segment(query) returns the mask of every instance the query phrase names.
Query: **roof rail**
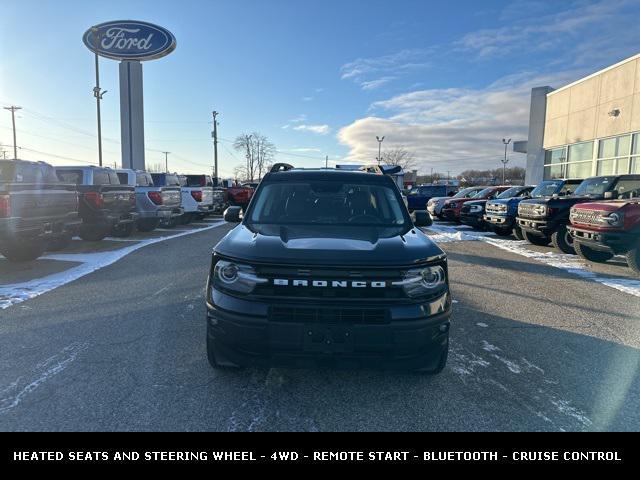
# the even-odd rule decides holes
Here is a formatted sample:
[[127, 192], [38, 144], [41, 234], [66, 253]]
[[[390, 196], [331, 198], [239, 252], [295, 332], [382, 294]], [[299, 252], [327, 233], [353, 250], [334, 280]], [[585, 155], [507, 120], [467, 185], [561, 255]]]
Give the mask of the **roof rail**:
[[282, 171], [288, 171], [293, 169], [295, 168], [291, 165], [286, 163], [276, 163], [271, 167], [270, 172], [271, 173], [276, 173]]

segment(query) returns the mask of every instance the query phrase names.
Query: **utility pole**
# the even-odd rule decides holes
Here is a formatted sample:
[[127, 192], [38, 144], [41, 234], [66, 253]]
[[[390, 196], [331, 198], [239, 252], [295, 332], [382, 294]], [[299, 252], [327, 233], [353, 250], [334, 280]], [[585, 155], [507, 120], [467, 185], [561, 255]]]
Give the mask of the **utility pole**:
[[168, 164], [168, 154], [172, 153], [171, 152], [165, 151], [161, 153], [164, 153], [165, 157], [165, 173], [169, 173]]
[[508, 162], [507, 153], [508, 146], [511, 142], [511, 138], [507, 140], [503, 138], [502, 141], [504, 145], [505, 148], [504, 159], [500, 161], [503, 163], [503, 180], [502, 184], [505, 185], [506, 170], [506, 166]]
[[433, 171], [433, 167], [431, 167], [430, 179], [430, 183], [433, 184], [434, 182]]
[[325, 160], [325, 168], [328, 168], [328, 155], [326, 155]]
[[7, 110], [11, 111], [12, 118], [13, 136], [13, 137], [14, 159], [18, 159], [17, 152], [16, 134], [15, 117], [15, 113], [16, 111], [21, 109], [21, 107], [15, 106], [11, 106], [9, 107], [4, 107], [5, 110]]
[[101, 114], [100, 103], [103, 96], [107, 91], [101, 91], [99, 80], [99, 58], [97, 49], [100, 41], [100, 33], [98, 27], [92, 27], [92, 33], [95, 38], [94, 39], [95, 72], [96, 78], [96, 85], [93, 90], [94, 97], [96, 98], [97, 116], [98, 149], [98, 154], [99, 166], [103, 165], [102, 156], [102, 146], [101, 123]]
[[381, 155], [381, 145], [385, 138], [385, 136], [382, 136], [381, 138], [378, 136], [376, 136], [379, 146], [379, 154], [377, 158], [378, 164], [379, 165], [380, 165], [382, 160]]
[[214, 185], [218, 186], [218, 148], [217, 125], [217, 121], [216, 119], [219, 114], [216, 110], [212, 112], [213, 118], [213, 130], [212, 134], [214, 141], [214, 181]]

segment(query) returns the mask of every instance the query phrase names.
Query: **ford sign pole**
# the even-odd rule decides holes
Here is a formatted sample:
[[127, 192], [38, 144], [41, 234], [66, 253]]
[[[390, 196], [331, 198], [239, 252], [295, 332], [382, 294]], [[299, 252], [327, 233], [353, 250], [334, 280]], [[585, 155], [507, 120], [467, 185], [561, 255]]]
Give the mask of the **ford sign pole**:
[[101, 94], [99, 80], [99, 66], [98, 47], [100, 39], [99, 29], [93, 26], [91, 30], [93, 34], [95, 45], [94, 49], [95, 61], [95, 65], [96, 85], [93, 91], [95, 99], [96, 97], [97, 115], [98, 148], [99, 167], [103, 165], [102, 152], [101, 123], [101, 117], [100, 102], [103, 94]]
[[144, 119], [142, 61], [153, 60], [166, 56], [176, 48], [176, 38], [166, 29], [148, 22], [132, 20], [115, 20], [94, 25], [83, 34], [83, 41], [89, 50], [95, 54], [96, 84], [94, 91], [97, 103], [99, 159], [102, 166], [102, 157], [100, 107], [100, 101], [105, 92], [101, 91], [99, 83], [99, 56], [119, 61], [120, 109], [120, 117], [122, 165], [126, 168], [145, 170], [144, 131]]

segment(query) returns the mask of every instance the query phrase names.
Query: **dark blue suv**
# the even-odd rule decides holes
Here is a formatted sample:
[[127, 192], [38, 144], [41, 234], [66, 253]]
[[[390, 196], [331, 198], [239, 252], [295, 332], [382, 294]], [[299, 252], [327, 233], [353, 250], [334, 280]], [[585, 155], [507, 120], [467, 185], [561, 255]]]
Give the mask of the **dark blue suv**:
[[485, 222], [490, 225], [496, 234], [502, 236], [508, 236], [512, 234], [519, 240], [524, 240], [523, 234], [516, 222], [516, 218], [518, 213], [518, 206], [521, 201], [530, 198], [535, 198], [550, 197], [554, 195], [562, 196], [571, 194], [583, 180], [572, 180], [556, 179], [543, 182], [532, 190], [531, 187], [521, 187], [528, 188], [526, 195], [521, 194], [511, 198], [497, 199], [487, 202], [484, 218]]

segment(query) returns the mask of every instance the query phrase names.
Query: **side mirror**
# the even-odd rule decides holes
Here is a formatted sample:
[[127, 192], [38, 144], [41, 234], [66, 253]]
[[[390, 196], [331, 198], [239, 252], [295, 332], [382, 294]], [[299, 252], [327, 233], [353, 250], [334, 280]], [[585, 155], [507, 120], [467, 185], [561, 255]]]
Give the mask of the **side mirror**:
[[615, 191], [609, 191], [604, 193], [604, 199], [607, 200], [617, 199], [619, 196], [619, 194], [617, 190], [613, 190]]
[[242, 208], [238, 206], [229, 206], [224, 212], [223, 218], [226, 222], [235, 223], [239, 223], [241, 220], [241, 216]]
[[431, 217], [427, 211], [423, 210], [414, 210], [414, 225], [418, 227], [428, 227], [432, 225], [432, 221]]

